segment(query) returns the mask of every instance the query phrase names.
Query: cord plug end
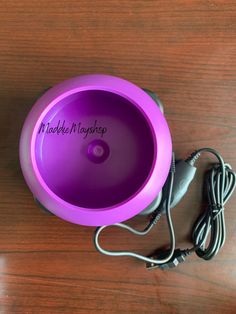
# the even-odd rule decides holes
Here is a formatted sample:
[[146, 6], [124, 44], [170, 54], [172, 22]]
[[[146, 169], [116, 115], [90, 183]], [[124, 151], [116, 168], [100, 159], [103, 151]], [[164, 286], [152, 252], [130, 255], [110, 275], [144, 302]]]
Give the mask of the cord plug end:
[[[146, 268], [150, 270], [150, 269], [159, 268], [163, 270], [164, 270], [176, 267], [177, 266], [185, 261], [185, 257], [191, 254], [190, 253], [188, 250], [186, 250], [176, 249], [172, 257], [168, 262], [161, 264], [156, 264], [151, 262], [146, 263]], [[155, 259], [160, 259], [160, 255], [156, 256], [153, 256], [150, 258]], [[162, 256], [167, 254], [168, 252], [166, 251], [161, 254]]]
[[196, 151], [192, 153], [185, 161], [187, 163], [191, 166], [194, 166], [195, 163], [199, 158], [201, 154], [201, 153], [200, 151]]

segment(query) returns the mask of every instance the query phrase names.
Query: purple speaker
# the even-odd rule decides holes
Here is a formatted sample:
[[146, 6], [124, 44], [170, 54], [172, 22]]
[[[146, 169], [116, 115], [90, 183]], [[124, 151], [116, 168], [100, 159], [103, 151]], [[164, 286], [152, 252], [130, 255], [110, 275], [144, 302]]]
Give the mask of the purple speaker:
[[47, 90], [36, 102], [28, 115], [23, 127], [20, 142], [20, 161], [24, 177], [35, 198], [48, 210], [63, 219], [78, 224], [93, 226], [109, 225], [126, 220], [138, 214], [150, 206], [157, 198], [168, 176], [171, 160], [172, 148], [170, 132], [166, 121], [161, 111], [154, 100], [143, 90], [132, 83], [117, 77], [106, 75], [95, 74], [79, 76], [65, 81]]

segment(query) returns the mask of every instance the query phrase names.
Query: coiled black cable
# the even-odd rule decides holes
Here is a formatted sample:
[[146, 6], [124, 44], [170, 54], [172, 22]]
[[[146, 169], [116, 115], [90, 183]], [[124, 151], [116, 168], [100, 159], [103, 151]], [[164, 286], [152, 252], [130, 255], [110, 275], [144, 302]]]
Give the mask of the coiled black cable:
[[[136, 230], [125, 224], [121, 223], [113, 225], [127, 230], [137, 235], [146, 235], [158, 221], [162, 213], [166, 213], [167, 220], [171, 237], [171, 249], [163, 252], [161, 255], [145, 257], [134, 252], [124, 251], [109, 251], [102, 248], [99, 242], [99, 238], [102, 231], [109, 226], [104, 226], [97, 228], [94, 237], [94, 244], [98, 251], [104, 254], [112, 256], [130, 256], [142, 260], [146, 262], [146, 267], [150, 269], [158, 267], [164, 269], [172, 268], [183, 262], [187, 256], [195, 252], [202, 259], [209, 260], [215, 256], [224, 244], [226, 236], [226, 231], [224, 213], [224, 206], [234, 191], [236, 184], [236, 175], [229, 164], [226, 164], [220, 154], [212, 148], [203, 148], [196, 151], [188, 158], [177, 165], [176, 170], [174, 164], [174, 156], [173, 159], [169, 179], [166, 184], [166, 194], [163, 194], [163, 198], [160, 207], [156, 209], [150, 222], [146, 228], [142, 231]], [[218, 163], [208, 170], [205, 176], [204, 183], [206, 189], [207, 201], [208, 204], [206, 208], [197, 220], [193, 228], [192, 235], [193, 247], [189, 249], [175, 249], [175, 236], [170, 213], [170, 208], [172, 208], [180, 201], [187, 191], [188, 187], [193, 179], [195, 174], [196, 169], [194, 165], [203, 152], [207, 152], [212, 154], [218, 159]]]
[[219, 163], [213, 166], [205, 175], [204, 184], [207, 196], [207, 207], [199, 217], [194, 225], [192, 233], [192, 238], [194, 246], [190, 251], [195, 251], [198, 256], [206, 260], [209, 260], [215, 256], [224, 244], [226, 236], [225, 220], [224, 215], [224, 206], [232, 194], [236, 184], [236, 177], [230, 165], [225, 163], [221, 156], [213, 149], [206, 148], [198, 151], [192, 156], [192, 160], [199, 154], [204, 151], [212, 153], [219, 159]]

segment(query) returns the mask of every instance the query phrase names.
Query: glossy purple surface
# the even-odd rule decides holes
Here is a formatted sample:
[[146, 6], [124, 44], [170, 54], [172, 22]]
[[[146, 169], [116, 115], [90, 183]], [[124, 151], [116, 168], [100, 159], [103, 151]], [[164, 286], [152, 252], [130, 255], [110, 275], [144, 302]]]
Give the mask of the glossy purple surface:
[[22, 132], [20, 144], [20, 157], [23, 174], [34, 196], [49, 210], [63, 219], [76, 223], [86, 225], [106, 225], [125, 220], [137, 214], [149, 205], [160, 191], [168, 175], [171, 157], [171, 140], [169, 131], [166, 121], [156, 104], [143, 90], [131, 83], [122, 79], [106, 75], [86, 75], [71, 79], [56, 85], [39, 98], [26, 119]]
[[[97, 90], [92, 90], [76, 93], [68, 97], [66, 103], [63, 100], [47, 113], [42, 122], [46, 125], [50, 120], [50, 127], [56, 127], [59, 121], [64, 121], [69, 130], [68, 134], [56, 133], [39, 133], [36, 139], [36, 160], [39, 171], [47, 186], [58, 196], [69, 203], [78, 206], [100, 210], [105, 207], [113, 206], [125, 201], [131, 197], [138, 191], [149, 175], [154, 161], [154, 145], [151, 131], [145, 118], [135, 106], [123, 97], [110, 92]], [[82, 128], [87, 129], [97, 122], [98, 127], [106, 129], [106, 133], [102, 135], [98, 133], [89, 134], [80, 132]], [[76, 129], [76, 124], [81, 127]]]

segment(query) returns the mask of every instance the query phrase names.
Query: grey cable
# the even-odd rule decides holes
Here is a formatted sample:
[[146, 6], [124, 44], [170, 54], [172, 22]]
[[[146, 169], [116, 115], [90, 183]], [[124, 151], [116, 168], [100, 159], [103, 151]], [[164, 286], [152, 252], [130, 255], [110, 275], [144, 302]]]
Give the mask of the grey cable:
[[133, 228], [132, 227], [122, 223], [118, 223], [110, 226], [102, 226], [96, 229], [94, 236], [94, 243], [96, 248], [100, 253], [111, 256], [128, 256], [133, 257], [146, 262], [154, 264], [162, 264], [168, 262], [172, 257], [174, 253], [175, 249], [175, 235], [171, 216], [170, 205], [173, 185], [175, 168], [175, 159], [173, 153], [172, 161], [172, 165], [169, 177], [169, 186], [166, 207], [166, 214], [168, 226], [170, 237], [170, 244], [171, 242], [169, 253], [165, 258], [159, 259], [155, 259], [141, 255], [137, 253], [129, 251], [110, 251], [102, 248], [99, 243], [99, 237], [101, 233], [105, 228], [113, 226], [128, 230], [130, 232], [136, 235], [146, 235], [153, 227], [160, 218], [161, 214], [156, 214], [151, 221], [145, 228], [144, 230], [140, 231]]
[[[99, 237], [102, 231], [109, 226], [103, 226], [96, 229], [94, 237], [94, 243], [97, 250], [105, 255], [114, 256], [128, 256], [136, 258], [146, 262], [149, 269], [157, 267], [164, 269], [174, 267], [185, 260], [185, 257], [195, 252], [200, 257], [206, 260], [213, 258], [224, 244], [226, 236], [225, 220], [224, 215], [224, 206], [232, 194], [236, 186], [236, 175], [229, 164], [226, 164], [220, 154], [212, 148], [203, 148], [196, 151], [187, 159], [178, 163], [175, 170], [174, 154], [172, 160], [172, 164], [168, 180], [165, 186], [166, 193], [163, 197], [163, 202], [154, 213], [153, 218], [143, 231], [139, 231], [123, 223], [119, 223], [112, 225], [127, 230], [136, 235], [145, 235], [150, 231], [160, 218], [162, 213], [166, 213], [167, 220], [170, 237], [170, 248], [164, 255], [160, 254], [152, 258], [141, 255], [134, 252], [126, 251], [110, 251], [102, 248], [99, 243]], [[203, 212], [197, 220], [192, 232], [193, 248], [181, 250], [175, 248], [175, 237], [170, 210], [172, 204], [176, 205], [186, 193], [189, 185], [194, 177], [196, 169], [194, 165], [203, 152], [209, 152], [216, 156], [219, 162], [209, 169], [204, 180], [206, 190], [208, 206]]]
[[[191, 252], [195, 251], [198, 256], [206, 260], [213, 258], [219, 251], [222, 246], [224, 245], [226, 236], [226, 231], [224, 213], [224, 206], [234, 191], [236, 184], [236, 176], [230, 165], [225, 163], [223, 159], [218, 152], [210, 148], [202, 148], [192, 154], [188, 161], [193, 165], [202, 152], [209, 152], [215, 155], [220, 163], [213, 166], [206, 174], [205, 180], [204, 180], [206, 191], [208, 205], [196, 222], [192, 234], [194, 246], [188, 251]], [[208, 237], [210, 241], [207, 241]]]

